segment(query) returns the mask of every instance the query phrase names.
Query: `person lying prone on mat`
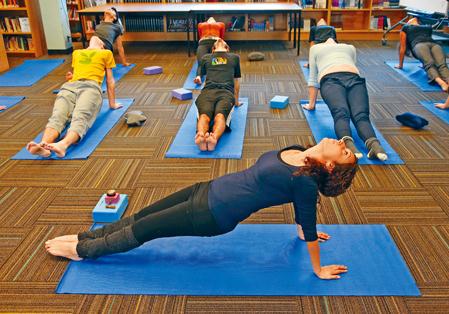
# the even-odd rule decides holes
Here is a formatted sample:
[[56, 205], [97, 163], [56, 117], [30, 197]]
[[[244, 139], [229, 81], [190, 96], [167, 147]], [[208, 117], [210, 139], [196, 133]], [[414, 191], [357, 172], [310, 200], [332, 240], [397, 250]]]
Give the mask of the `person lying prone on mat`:
[[412, 52], [413, 56], [417, 58], [422, 64], [427, 74], [429, 83], [437, 83], [443, 91], [448, 91], [449, 73], [444, 52], [441, 46], [432, 39], [432, 25], [419, 25], [419, 22], [417, 18], [411, 18], [402, 29], [400, 33], [399, 56], [399, 64], [395, 67], [402, 70], [405, 55], [408, 49]]
[[[326, 21], [322, 18], [318, 21], [316, 26], [311, 27], [309, 35], [309, 41], [310, 49], [313, 45], [325, 42], [327, 39], [332, 38], [336, 41], [337, 41], [337, 35], [334, 27], [332, 26], [327, 25]], [[305, 63], [303, 67], [307, 68], [309, 67], [309, 63]]]
[[113, 45], [115, 41], [117, 44], [117, 48], [121, 61], [124, 66], [128, 66], [131, 64], [127, 62], [123, 45], [123, 41], [122, 37], [124, 30], [120, 20], [119, 15], [115, 7], [111, 7], [104, 12], [103, 22], [102, 20], [99, 25], [97, 25], [95, 29], [94, 36], [98, 37], [103, 41], [105, 48], [113, 52]]
[[[206, 80], [205, 85], [195, 102], [198, 109], [199, 118], [197, 125], [197, 133], [195, 137], [195, 142], [201, 151], [214, 151], [217, 143], [229, 124], [228, 117], [234, 105], [239, 106], [239, 91], [240, 85], [239, 78], [241, 77], [240, 64], [240, 59], [238, 55], [229, 52], [230, 48], [224, 40], [219, 39], [214, 43], [212, 54], [207, 54], [201, 59], [201, 63], [199, 75], [195, 79], [195, 84], [202, 84], [201, 77], [206, 75]], [[210, 131], [210, 125], [213, 121], [212, 131]]]
[[[107, 91], [110, 109], [117, 109], [123, 106], [115, 102], [114, 80], [112, 70], [116, 66], [111, 51], [104, 49], [103, 43], [98, 37], [92, 36], [88, 49], [75, 50], [72, 55], [72, 62], [73, 72], [68, 72], [66, 76], [67, 82], [62, 85], [54, 103], [53, 111], [44, 131], [41, 143], [29, 142], [26, 147], [29, 152], [34, 155], [39, 155], [43, 157], [49, 157], [53, 151], [59, 157], [64, 157], [68, 148], [82, 139], [88, 130], [93, 124], [102, 106], [102, 93], [101, 86], [106, 72]], [[68, 123], [70, 124], [65, 137], [56, 142]]]
[[347, 272], [347, 267], [343, 265], [321, 265], [319, 242], [328, 241], [332, 236], [316, 230], [317, 203], [320, 193], [326, 196], [334, 197], [343, 193], [349, 188], [357, 170], [357, 157], [346, 147], [344, 142], [326, 138], [316, 145], [306, 149], [300, 146], [291, 146], [278, 151], [270, 151], [261, 155], [253, 166], [245, 170], [220, 177], [208, 182], [201, 182], [174, 193], [130, 216], [98, 229], [71, 235], [60, 236], [46, 242], [45, 246], [48, 253], [77, 261], [83, 259], [94, 259], [105, 255], [129, 251], [149, 241], [159, 238], [182, 236], [215, 236], [231, 232], [239, 223], [260, 209], [292, 202], [295, 212], [295, 217], [299, 239], [306, 241], [314, 273], [321, 279], [338, 279], [341, 273]]
[[358, 69], [356, 66], [356, 50], [354, 46], [345, 44], [338, 44], [331, 37], [324, 43], [314, 45], [310, 50], [309, 56], [310, 72], [308, 84], [309, 88], [309, 103], [302, 107], [308, 110], [314, 110], [318, 91], [318, 88], [320, 88], [322, 98], [328, 106], [334, 121], [334, 127], [337, 138], [345, 140], [346, 145], [359, 159], [363, 156], [355, 147], [350, 128], [350, 121], [352, 120], [359, 136], [364, 142], [368, 150], [367, 157], [371, 159], [376, 158], [380, 160], [385, 161], [388, 157], [376, 136], [369, 117], [369, 101], [365, 78], [360, 78]]
[[196, 57], [197, 56], [198, 67], [197, 72], [197, 77], [199, 74], [199, 68], [201, 64], [202, 57], [207, 54], [212, 52], [213, 45], [215, 44], [216, 40], [224, 38], [225, 24], [221, 22], [217, 22], [212, 16], [205, 22], [198, 24], [198, 34], [199, 40]]

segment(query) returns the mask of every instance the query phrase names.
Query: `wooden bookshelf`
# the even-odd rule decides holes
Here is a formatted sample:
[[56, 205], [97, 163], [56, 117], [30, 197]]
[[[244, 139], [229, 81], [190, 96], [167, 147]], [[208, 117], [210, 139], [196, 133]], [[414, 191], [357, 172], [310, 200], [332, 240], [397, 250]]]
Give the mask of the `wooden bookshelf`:
[[[37, 57], [39, 57], [46, 54], [46, 45], [38, 2], [34, 0], [18, 0], [14, 1], [18, 5], [17, 7], [9, 6], [2, 6], [2, 3], [6, 0], [0, 0], [0, 19], [9, 18], [28, 18], [30, 31], [8, 31], [4, 32], [0, 31], [0, 37], [2, 37], [2, 42], [5, 48], [6, 55], [27, 55]], [[26, 40], [29, 47], [29, 49], [14, 49], [8, 48], [8, 41], [14, 36], [19, 40]], [[12, 1], [7, 0], [6, 3], [12, 3]]]
[[81, 22], [78, 15], [78, 11], [83, 9], [84, 7], [84, 1], [82, 0], [66, 0], [68, 16], [69, 18], [69, 22], [71, 31], [71, 35], [72, 39], [76, 39], [81, 38], [81, 26], [82, 28]]
[[3, 36], [0, 36], [0, 73], [9, 69], [9, 64], [7, 55], [5, 47], [3, 40]]
[[[305, 8], [302, 12], [302, 19], [314, 19], [317, 21], [321, 18], [325, 19], [328, 24], [336, 27], [338, 38], [342, 40], [382, 40], [383, 29], [371, 29], [371, 19], [377, 16], [384, 16], [390, 20], [390, 25], [393, 25], [402, 19], [406, 14], [405, 10], [396, 8], [383, 7], [373, 6], [373, 2], [377, 4], [377, 0], [363, 0], [360, 8], [341, 8], [332, 6], [332, 0], [326, 0], [326, 8]], [[309, 30], [301, 29], [301, 40], [307, 40], [309, 36]], [[394, 30], [389, 34], [389, 38], [394, 40], [399, 38], [399, 30]]]

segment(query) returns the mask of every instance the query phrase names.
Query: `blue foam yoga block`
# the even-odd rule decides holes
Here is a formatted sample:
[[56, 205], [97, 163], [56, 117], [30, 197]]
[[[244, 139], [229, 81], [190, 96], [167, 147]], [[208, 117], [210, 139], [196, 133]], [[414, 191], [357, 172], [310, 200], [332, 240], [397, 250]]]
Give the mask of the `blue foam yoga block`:
[[192, 91], [183, 88], [179, 88], [172, 91], [172, 96], [178, 99], [183, 100], [192, 99]]
[[277, 95], [271, 99], [270, 102], [270, 107], [273, 108], [282, 109], [286, 107], [288, 105], [289, 101], [289, 97], [287, 96], [281, 96]]
[[105, 200], [106, 194], [103, 194], [99, 201], [95, 207], [92, 213], [93, 221], [96, 222], [114, 222], [120, 219], [128, 205], [128, 196], [125, 194], [120, 194], [120, 199], [118, 203], [114, 204], [116, 208], [106, 208], [106, 204]]

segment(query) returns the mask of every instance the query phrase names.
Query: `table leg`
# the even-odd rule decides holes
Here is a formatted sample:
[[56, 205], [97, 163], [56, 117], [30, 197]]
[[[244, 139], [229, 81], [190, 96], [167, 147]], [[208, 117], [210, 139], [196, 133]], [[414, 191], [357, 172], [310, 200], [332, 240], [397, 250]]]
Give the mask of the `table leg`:
[[190, 24], [189, 26], [190, 22], [190, 16], [189, 12], [186, 16], [186, 25], [187, 41], [188, 57], [190, 57]]
[[[300, 54], [300, 35], [301, 29], [299, 26], [298, 30], [298, 35], [297, 39], [298, 43], [297, 48], [297, 56], [301, 55]], [[301, 21], [301, 11], [299, 11], [298, 16], [299, 25], [300, 25]]]
[[292, 14], [293, 13], [289, 12], [289, 17], [288, 22], [289, 20], [288, 25], [289, 23], [288, 28], [289, 26], [288, 35], [288, 39], [289, 43], [291, 40], [292, 24]]
[[294, 19], [294, 30], [293, 28], [294, 35], [293, 44], [293, 48], [296, 48], [296, 41], [297, 25], [297, 14], [295, 13], [293, 13]]

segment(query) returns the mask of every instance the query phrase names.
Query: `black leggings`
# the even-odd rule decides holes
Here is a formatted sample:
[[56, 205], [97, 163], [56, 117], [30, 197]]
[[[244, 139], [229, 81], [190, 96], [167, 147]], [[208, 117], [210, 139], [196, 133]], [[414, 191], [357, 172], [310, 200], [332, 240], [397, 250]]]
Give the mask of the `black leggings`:
[[359, 136], [364, 142], [370, 138], [375, 137], [375, 133], [369, 118], [369, 99], [365, 79], [354, 73], [346, 72], [338, 72], [325, 75], [320, 82], [320, 89], [321, 95], [331, 112], [334, 122], [335, 133], [338, 139], [348, 136], [352, 137], [350, 126], [350, 121], [352, 120]]

